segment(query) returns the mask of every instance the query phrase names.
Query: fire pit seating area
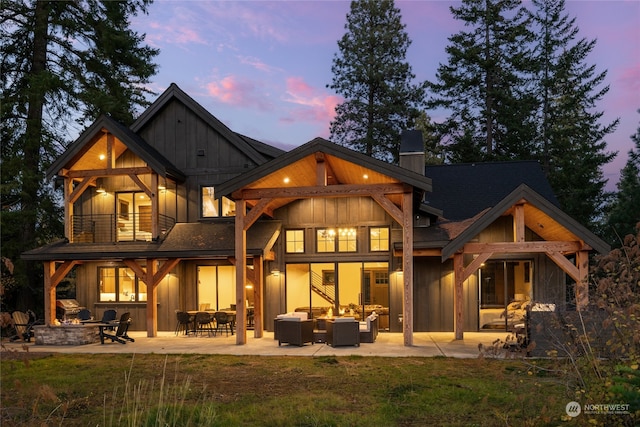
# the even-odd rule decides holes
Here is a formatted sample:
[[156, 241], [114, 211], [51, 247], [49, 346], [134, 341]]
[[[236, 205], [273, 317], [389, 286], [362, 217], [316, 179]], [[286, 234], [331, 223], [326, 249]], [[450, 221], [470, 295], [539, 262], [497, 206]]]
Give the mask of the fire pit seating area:
[[305, 312], [294, 312], [294, 313], [279, 314], [274, 321], [274, 339], [277, 339], [279, 346], [283, 343], [287, 343], [292, 345], [303, 346], [306, 342], [314, 343], [313, 324], [313, 320], [308, 319], [308, 314]]

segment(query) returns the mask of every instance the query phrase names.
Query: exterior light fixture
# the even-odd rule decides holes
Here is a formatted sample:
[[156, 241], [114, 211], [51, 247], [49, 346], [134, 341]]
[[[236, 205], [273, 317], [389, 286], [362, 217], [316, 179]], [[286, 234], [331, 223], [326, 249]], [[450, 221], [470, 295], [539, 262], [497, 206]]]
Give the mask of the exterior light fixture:
[[102, 194], [106, 192], [106, 191], [102, 185], [101, 185], [97, 188], [96, 192]]
[[290, 182], [290, 178], [289, 177], [285, 177], [283, 180], [284, 183], [287, 184]]

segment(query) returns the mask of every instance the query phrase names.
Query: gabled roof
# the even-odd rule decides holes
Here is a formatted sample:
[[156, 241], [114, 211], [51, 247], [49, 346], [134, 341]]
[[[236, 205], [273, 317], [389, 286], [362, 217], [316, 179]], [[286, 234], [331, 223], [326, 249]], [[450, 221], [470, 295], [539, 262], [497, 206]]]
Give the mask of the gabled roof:
[[525, 225], [535, 233], [547, 241], [582, 241], [600, 253], [605, 253], [610, 250], [609, 245], [565, 213], [557, 206], [525, 184], [521, 184], [494, 206], [481, 215], [474, 221], [468, 222], [469, 226], [461, 232], [442, 248], [442, 260], [447, 259], [501, 216], [523, 200], [526, 201], [525, 208]]
[[426, 202], [430, 205], [443, 211], [444, 218], [455, 221], [474, 217], [483, 210], [494, 206], [520, 185], [525, 184], [554, 205], [559, 206], [552, 189], [539, 163], [535, 161], [511, 161], [505, 162], [470, 163], [438, 165], [427, 165], [424, 174], [432, 179], [434, 191], [427, 196]]
[[71, 144], [61, 156], [56, 159], [46, 172], [46, 176], [48, 180], [65, 168], [69, 169], [77, 161], [90, 149], [103, 134], [105, 130], [112, 134], [137, 156], [147, 163], [155, 172], [164, 177], [169, 177], [180, 182], [185, 180], [184, 174], [154, 148], [138, 135], [112, 118], [106, 115], [102, 115], [90, 126]]
[[245, 139], [234, 132], [183, 91], [173, 82], [166, 91], [160, 95], [138, 118], [131, 126], [132, 130], [137, 133], [150, 121], [169, 103], [174, 100], [181, 102], [202, 120], [218, 132], [245, 154], [258, 165], [262, 164], [271, 159], [273, 157], [264, 155], [266, 151], [263, 146], [260, 150]]
[[[315, 155], [321, 154], [325, 157], [330, 173], [329, 184], [357, 184], [391, 182], [396, 182], [408, 184], [421, 191], [431, 191], [431, 180], [424, 176], [403, 168], [381, 161], [338, 145], [321, 138], [315, 139], [284, 154], [254, 169], [240, 175], [216, 187], [216, 194], [230, 196], [233, 192], [245, 187], [258, 188], [267, 187], [276, 188], [282, 186], [280, 177], [289, 176], [292, 181], [292, 186], [312, 186], [316, 185]], [[362, 178], [366, 174], [368, 178]]]

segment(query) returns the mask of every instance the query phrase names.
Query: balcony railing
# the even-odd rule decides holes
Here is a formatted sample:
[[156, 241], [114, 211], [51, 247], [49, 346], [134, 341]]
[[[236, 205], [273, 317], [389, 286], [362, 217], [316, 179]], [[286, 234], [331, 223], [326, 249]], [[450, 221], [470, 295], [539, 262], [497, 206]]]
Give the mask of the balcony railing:
[[[137, 241], [150, 241], [157, 236], [152, 236], [152, 225], [150, 213], [134, 214], [130, 213], [126, 217], [114, 214], [73, 215], [71, 219], [72, 225], [72, 243], [103, 243]], [[161, 235], [169, 231], [175, 223], [175, 219], [164, 215], [159, 215], [159, 231]]]

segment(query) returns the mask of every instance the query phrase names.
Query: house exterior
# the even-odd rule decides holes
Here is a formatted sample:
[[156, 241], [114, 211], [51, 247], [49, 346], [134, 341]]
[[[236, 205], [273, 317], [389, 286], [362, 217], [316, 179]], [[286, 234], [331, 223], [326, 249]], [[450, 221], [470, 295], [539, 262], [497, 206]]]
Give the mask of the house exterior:
[[425, 166], [420, 135], [409, 131], [403, 143], [400, 166], [385, 163], [317, 138], [287, 153], [232, 131], [173, 84], [128, 128], [104, 115], [88, 128], [48, 170], [48, 177], [63, 183], [65, 210], [65, 239], [24, 253], [22, 258], [44, 262], [45, 322], [55, 322], [56, 288], [70, 273], [75, 274], [77, 299], [98, 317], [107, 309], [132, 312], [132, 329], [146, 330], [149, 337], [176, 327], [176, 310], [195, 310], [205, 304], [212, 309], [236, 308], [237, 344], [245, 344], [249, 326], [257, 338], [272, 328], [275, 315], [295, 310], [308, 312], [315, 317], [346, 312], [363, 317], [376, 310], [383, 330], [403, 333], [405, 345], [411, 345], [414, 331], [454, 331], [457, 339], [462, 339], [464, 331], [510, 328], [510, 320], [502, 315], [514, 304], [532, 300], [555, 304], [558, 309], [585, 307], [588, 297], [587, 276], [590, 251], [608, 252], [605, 243], [560, 210], [537, 162]]

